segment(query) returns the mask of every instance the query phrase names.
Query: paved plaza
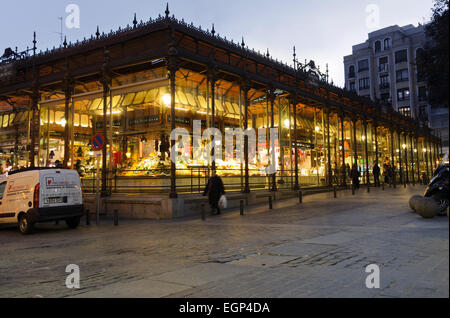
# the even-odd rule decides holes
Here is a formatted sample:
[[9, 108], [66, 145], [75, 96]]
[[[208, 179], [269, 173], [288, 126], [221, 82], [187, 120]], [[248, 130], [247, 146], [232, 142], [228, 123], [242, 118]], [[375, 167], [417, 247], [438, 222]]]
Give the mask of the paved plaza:
[[[16, 228], [0, 228], [0, 297], [390, 297], [449, 297], [449, 222], [447, 217], [423, 218], [410, 212], [407, 201], [412, 194], [423, 193], [424, 188], [419, 186], [405, 188], [361, 190], [354, 197], [349, 190], [339, 192], [336, 200], [330, 192], [305, 197], [302, 205], [295, 199], [274, 202], [274, 210], [268, 210], [267, 205], [248, 208], [244, 216], [240, 216], [238, 211], [229, 211], [220, 216], [211, 216], [204, 222], [197, 218], [158, 221], [154, 220], [120, 220], [119, 227], [114, 227], [112, 220], [102, 220], [100, 226], [83, 224], [76, 230], [67, 230], [64, 224], [38, 225], [35, 234], [23, 237]], [[68, 289], [65, 285], [67, 274], [65, 270], [68, 264], [78, 264], [81, 275], [81, 289]], [[367, 275], [365, 268], [370, 264], [377, 264], [380, 269], [380, 289], [367, 289], [365, 283]]]

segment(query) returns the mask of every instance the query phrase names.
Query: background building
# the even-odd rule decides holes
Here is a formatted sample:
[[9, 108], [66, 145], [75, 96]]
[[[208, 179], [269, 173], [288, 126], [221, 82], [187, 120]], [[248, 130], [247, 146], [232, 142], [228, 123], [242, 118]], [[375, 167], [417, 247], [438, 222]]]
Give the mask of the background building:
[[448, 152], [449, 141], [448, 136], [448, 108], [431, 108], [427, 99], [427, 89], [425, 78], [417, 71], [416, 58], [426, 43], [425, 26], [420, 24], [416, 27], [412, 25], [400, 27], [396, 25], [385, 28], [369, 33], [366, 42], [352, 46], [352, 54], [344, 57], [345, 75], [345, 88], [356, 93], [361, 96], [369, 97], [373, 100], [378, 100], [384, 104], [392, 105], [392, 108], [406, 116], [410, 116], [419, 120], [431, 128], [436, 130], [436, 134], [442, 138], [443, 152]]

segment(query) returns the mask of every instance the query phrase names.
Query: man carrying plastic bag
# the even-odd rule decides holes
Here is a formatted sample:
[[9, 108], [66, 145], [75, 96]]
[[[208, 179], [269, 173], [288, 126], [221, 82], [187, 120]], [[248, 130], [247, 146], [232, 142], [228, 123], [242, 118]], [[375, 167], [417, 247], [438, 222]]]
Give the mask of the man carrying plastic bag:
[[[213, 170], [212, 175], [209, 179], [204, 191], [203, 196], [207, 196], [205, 195], [208, 194], [209, 203], [211, 207], [212, 213], [214, 213], [214, 210], [217, 210], [217, 215], [221, 214], [220, 208], [226, 208], [226, 202], [225, 191], [223, 183], [221, 177], [217, 176], [216, 171]], [[219, 201], [221, 201], [220, 203], [219, 205]]]

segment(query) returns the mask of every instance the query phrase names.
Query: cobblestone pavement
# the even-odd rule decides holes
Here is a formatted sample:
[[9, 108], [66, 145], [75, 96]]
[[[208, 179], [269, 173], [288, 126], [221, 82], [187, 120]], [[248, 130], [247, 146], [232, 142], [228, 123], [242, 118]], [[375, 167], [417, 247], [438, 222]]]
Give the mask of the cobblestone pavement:
[[[70, 231], [62, 224], [39, 225], [36, 234], [23, 237], [16, 228], [0, 228], [0, 297], [449, 297], [449, 222], [447, 217], [424, 219], [409, 211], [408, 200], [411, 195], [424, 192], [422, 186], [394, 189], [373, 189], [369, 195], [363, 188], [353, 197], [350, 191], [339, 192], [336, 200], [331, 193], [318, 194], [305, 197], [302, 206], [294, 199], [274, 202], [274, 210], [268, 210], [266, 206], [251, 207], [243, 217], [235, 210], [219, 216], [209, 217], [204, 223], [198, 218], [159, 221], [147, 220], [121, 220], [119, 227], [114, 227], [111, 220], [102, 220], [101, 225], [81, 226], [76, 230]], [[68, 264], [78, 264], [81, 272], [81, 289], [69, 289], [65, 287], [66, 274], [65, 269]], [[365, 266], [374, 263], [380, 266], [380, 289], [367, 289]]]

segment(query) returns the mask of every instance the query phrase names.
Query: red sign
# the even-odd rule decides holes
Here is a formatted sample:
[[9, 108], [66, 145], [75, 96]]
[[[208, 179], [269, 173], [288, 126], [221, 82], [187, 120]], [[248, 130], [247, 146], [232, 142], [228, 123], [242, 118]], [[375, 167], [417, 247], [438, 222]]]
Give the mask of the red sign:
[[92, 149], [95, 151], [99, 151], [102, 150], [105, 144], [105, 139], [103, 135], [99, 133], [93, 136], [91, 140]]

